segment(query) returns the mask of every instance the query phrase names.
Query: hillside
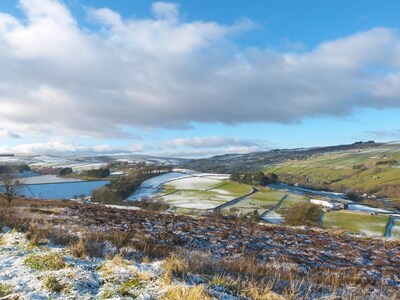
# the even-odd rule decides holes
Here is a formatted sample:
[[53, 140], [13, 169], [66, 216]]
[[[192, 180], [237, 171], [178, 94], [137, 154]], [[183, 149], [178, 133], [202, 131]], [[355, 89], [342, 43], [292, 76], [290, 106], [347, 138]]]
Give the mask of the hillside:
[[297, 184], [317, 189], [340, 192], [352, 190], [359, 194], [367, 193], [374, 194], [379, 197], [389, 197], [395, 200], [400, 199], [400, 145], [378, 143], [372, 142], [358, 142], [353, 144], [324, 147], [318, 147], [302, 149], [282, 149], [238, 155], [226, 155], [197, 160], [192, 160], [182, 164], [186, 167], [205, 172], [215, 172], [250, 171], [261, 170], [265, 173], [274, 173], [278, 175], [280, 181], [292, 184]]
[[358, 194], [369, 193], [381, 197], [390, 197], [394, 200], [400, 199], [400, 145], [379, 145], [379, 146], [362, 149], [345, 150], [325, 153], [317, 153], [304, 159], [292, 158], [278, 164], [274, 164], [264, 168], [264, 172], [272, 172], [277, 174], [282, 181], [292, 184], [298, 183], [300, 185], [309, 186], [318, 189], [330, 190], [340, 192], [344, 192], [348, 190], [354, 190]]
[[257, 152], [245, 154], [229, 154], [200, 159], [195, 159], [181, 162], [180, 166], [198, 171], [205, 172], [226, 173], [230, 173], [233, 171], [250, 171], [259, 170], [267, 166], [284, 162], [289, 159], [294, 159], [298, 160], [307, 159], [312, 156], [321, 154], [354, 150], [375, 149], [379, 148], [383, 144], [371, 141], [367, 142], [358, 142], [353, 144], [322, 147], [303, 148], [291, 149], [277, 149], [269, 151]]
[[200, 218], [114, 208], [97, 205], [81, 205], [69, 202], [44, 202], [20, 200], [8, 209], [2, 208], [2, 228], [0, 248], [0, 295], [10, 294], [15, 297], [64, 299], [105, 299], [117, 296], [123, 299], [299, 299], [314, 299], [332, 297], [376, 299], [397, 298], [400, 284], [398, 273], [400, 266], [399, 242], [379, 239], [363, 239], [349, 236], [340, 231], [331, 232], [307, 228], [294, 228], [245, 222], [238, 222], [212, 217]]

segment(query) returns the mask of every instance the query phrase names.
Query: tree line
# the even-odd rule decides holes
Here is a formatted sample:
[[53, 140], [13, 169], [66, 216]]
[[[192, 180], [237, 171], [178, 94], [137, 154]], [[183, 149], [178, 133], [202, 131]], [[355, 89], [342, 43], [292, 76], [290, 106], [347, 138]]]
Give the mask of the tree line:
[[114, 204], [118, 204], [131, 195], [140, 185], [144, 181], [160, 174], [170, 172], [173, 168], [169, 166], [165, 166], [145, 165], [140, 169], [134, 170], [127, 174], [111, 180], [108, 184], [103, 187], [92, 191], [93, 201], [103, 203]]
[[265, 173], [260, 171], [258, 172], [251, 172], [241, 173], [237, 171], [233, 171], [230, 176], [230, 180], [236, 182], [244, 184], [264, 186], [268, 184], [274, 183], [278, 181], [278, 177], [275, 173], [263, 174]]

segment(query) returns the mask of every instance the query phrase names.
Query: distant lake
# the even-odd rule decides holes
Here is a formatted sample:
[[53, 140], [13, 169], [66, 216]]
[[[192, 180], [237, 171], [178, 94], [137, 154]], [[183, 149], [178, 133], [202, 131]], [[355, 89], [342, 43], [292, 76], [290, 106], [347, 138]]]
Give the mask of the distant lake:
[[[55, 180], [51, 183], [29, 184], [29, 180], [23, 193], [27, 197], [31, 197], [43, 199], [71, 199], [75, 196], [85, 195], [86, 196], [90, 196], [93, 190], [101, 187], [107, 184], [109, 181], [105, 180], [99, 181], [80, 181], [58, 182], [54, 182]], [[38, 182], [41, 180], [32, 181], [34, 182]]]

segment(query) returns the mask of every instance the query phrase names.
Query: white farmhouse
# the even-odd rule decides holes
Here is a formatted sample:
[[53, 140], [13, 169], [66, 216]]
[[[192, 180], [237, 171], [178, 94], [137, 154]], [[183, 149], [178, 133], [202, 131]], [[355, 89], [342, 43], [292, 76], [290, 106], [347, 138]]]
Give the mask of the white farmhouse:
[[329, 201], [317, 199], [309, 199], [309, 202], [319, 205], [320, 205], [329, 209], [333, 209], [334, 208], [334, 204]]

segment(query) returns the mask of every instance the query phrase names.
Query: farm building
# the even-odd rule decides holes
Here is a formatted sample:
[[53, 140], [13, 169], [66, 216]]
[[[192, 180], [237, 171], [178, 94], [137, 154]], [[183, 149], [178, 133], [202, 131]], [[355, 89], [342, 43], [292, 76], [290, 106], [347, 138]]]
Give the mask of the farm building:
[[339, 203], [334, 203], [330, 201], [318, 199], [309, 199], [309, 202], [319, 205], [320, 205], [330, 210], [335, 210], [339, 209], [344, 208], [343, 204]]

